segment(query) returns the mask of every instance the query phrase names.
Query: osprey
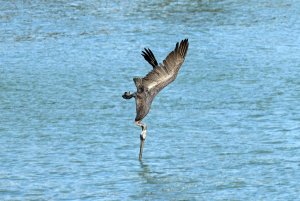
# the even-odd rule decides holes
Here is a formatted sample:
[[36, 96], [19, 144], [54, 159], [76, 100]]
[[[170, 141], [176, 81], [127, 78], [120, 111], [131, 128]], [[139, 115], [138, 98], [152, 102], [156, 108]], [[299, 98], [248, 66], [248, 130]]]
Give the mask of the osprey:
[[126, 92], [121, 96], [125, 99], [135, 98], [136, 106], [136, 111], [135, 124], [141, 127], [142, 131], [140, 135], [140, 147], [139, 160], [142, 160], [142, 155], [144, 144], [146, 138], [147, 128], [146, 124], [141, 122], [144, 117], [148, 114], [153, 100], [156, 95], [165, 87], [176, 79], [178, 73], [184, 61], [189, 46], [188, 39], [180, 41], [180, 44], [177, 42], [174, 50], [168, 54], [168, 55], [163, 62], [164, 63], [158, 64], [156, 59], [154, 55], [151, 50], [146, 48], [142, 51], [142, 55], [145, 59], [153, 68], [144, 78], [139, 77], [133, 78], [137, 91], [131, 94], [130, 92]]

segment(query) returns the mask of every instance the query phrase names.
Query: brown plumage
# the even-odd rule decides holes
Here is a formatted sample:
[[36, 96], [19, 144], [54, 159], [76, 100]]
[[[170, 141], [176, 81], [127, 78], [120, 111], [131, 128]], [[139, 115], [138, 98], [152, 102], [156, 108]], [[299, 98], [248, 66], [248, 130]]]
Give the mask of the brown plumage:
[[141, 78], [138, 77], [133, 79], [137, 89], [135, 93], [125, 92], [122, 98], [129, 99], [134, 97], [136, 101], [136, 115], [135, 122], [137, 125], [142, 127], [141, 141], [140, 154], [140, 161], [142, 157], [143, 144], [146, 137], [146, 125], [140, 121], [148, 114], [151, 107], [152, 102], [154, 98], [162, 89], [175, 80], [180, 69], [184, 61], [189, 46], [188, 39], [184, 39], [180, 43], [176, 43], [175, 49], [171, 52], [170, 52], [166, 58], [162, 63], [158, 65], [154, 55], [150, 49], [145, 49], [145, 51], [142, 51], [142, 55], [145, 59], [153, 68], [145, 77]]

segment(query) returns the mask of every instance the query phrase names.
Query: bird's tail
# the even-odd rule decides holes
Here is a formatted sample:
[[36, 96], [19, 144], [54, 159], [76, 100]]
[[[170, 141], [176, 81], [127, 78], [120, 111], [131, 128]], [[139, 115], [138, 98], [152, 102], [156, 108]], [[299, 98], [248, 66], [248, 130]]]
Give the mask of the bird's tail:
[[135, 94], [131, 94], [130, 92], [126, 92], [121, 96], [125, 99], [132, 99], [130, 98], [134, 97]]

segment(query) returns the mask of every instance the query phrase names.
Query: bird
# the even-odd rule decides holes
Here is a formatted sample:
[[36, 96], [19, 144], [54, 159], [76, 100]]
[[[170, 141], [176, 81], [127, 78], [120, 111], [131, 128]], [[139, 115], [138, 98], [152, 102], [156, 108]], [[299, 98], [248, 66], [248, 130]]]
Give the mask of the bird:
[[144, 145], [145, 140], [147, 135], [147, 127], [146, 123], [141, 122], [149, 112], [153, 101], [157, 94], [164, 88], [168, 85], [175, 80], [181, 67], [184, 62], [188, 50], [189, 44], [188, 39], [185, 39], [180, 42], [176, 43], [174, 50], [169, 53], [162, 63], [158, 64], [158, 63], [152, 51], [148, 48], [144, 48], [141, 54], [147, 62], [151, 65], [153, 69], [144, 77], [134, 77], [133, 80], [136, 87], [136, 92], [132, 93], [129, 91], [124, 93], [122, 96], [124, 99], [128, 99], [135, 98], [136, 106], [136, 111], [135, 124], [143, 129], [140, 135], [140, 145], [139, 160], [142, 161], [142, 156]]

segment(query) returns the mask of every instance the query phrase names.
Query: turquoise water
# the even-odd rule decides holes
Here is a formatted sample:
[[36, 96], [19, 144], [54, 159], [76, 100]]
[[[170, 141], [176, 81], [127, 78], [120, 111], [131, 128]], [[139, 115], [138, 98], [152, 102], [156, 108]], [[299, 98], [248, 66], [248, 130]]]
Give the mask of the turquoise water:
[[[0, 6], [0, 184], [0, 200], [296, 200], [300, 198], [300, 22], [300, 2], [291, 0], [262, 1], [258, 0], [246, 1], [217, 0], [195, 1], [102, 1], [89, 0], [85, 1], [1, 1]], [[134, 125], [135, 105], [133, 100], [127, 101], [120, 97], [126, 91], [135, 91], [132, 77], [145, 75], [151, 68], [140, 54], [143, 47], [150, 47], [160, 62], [174, 47], [176, 42], [189, 37], [190, 47], [186, 60], [176, 81], [162, 91], [153, 102], [152, 109], [144, 121], [148, 124], [148, 136], [144, 147], [143, 162], [138, 162], [140, 128]]]

